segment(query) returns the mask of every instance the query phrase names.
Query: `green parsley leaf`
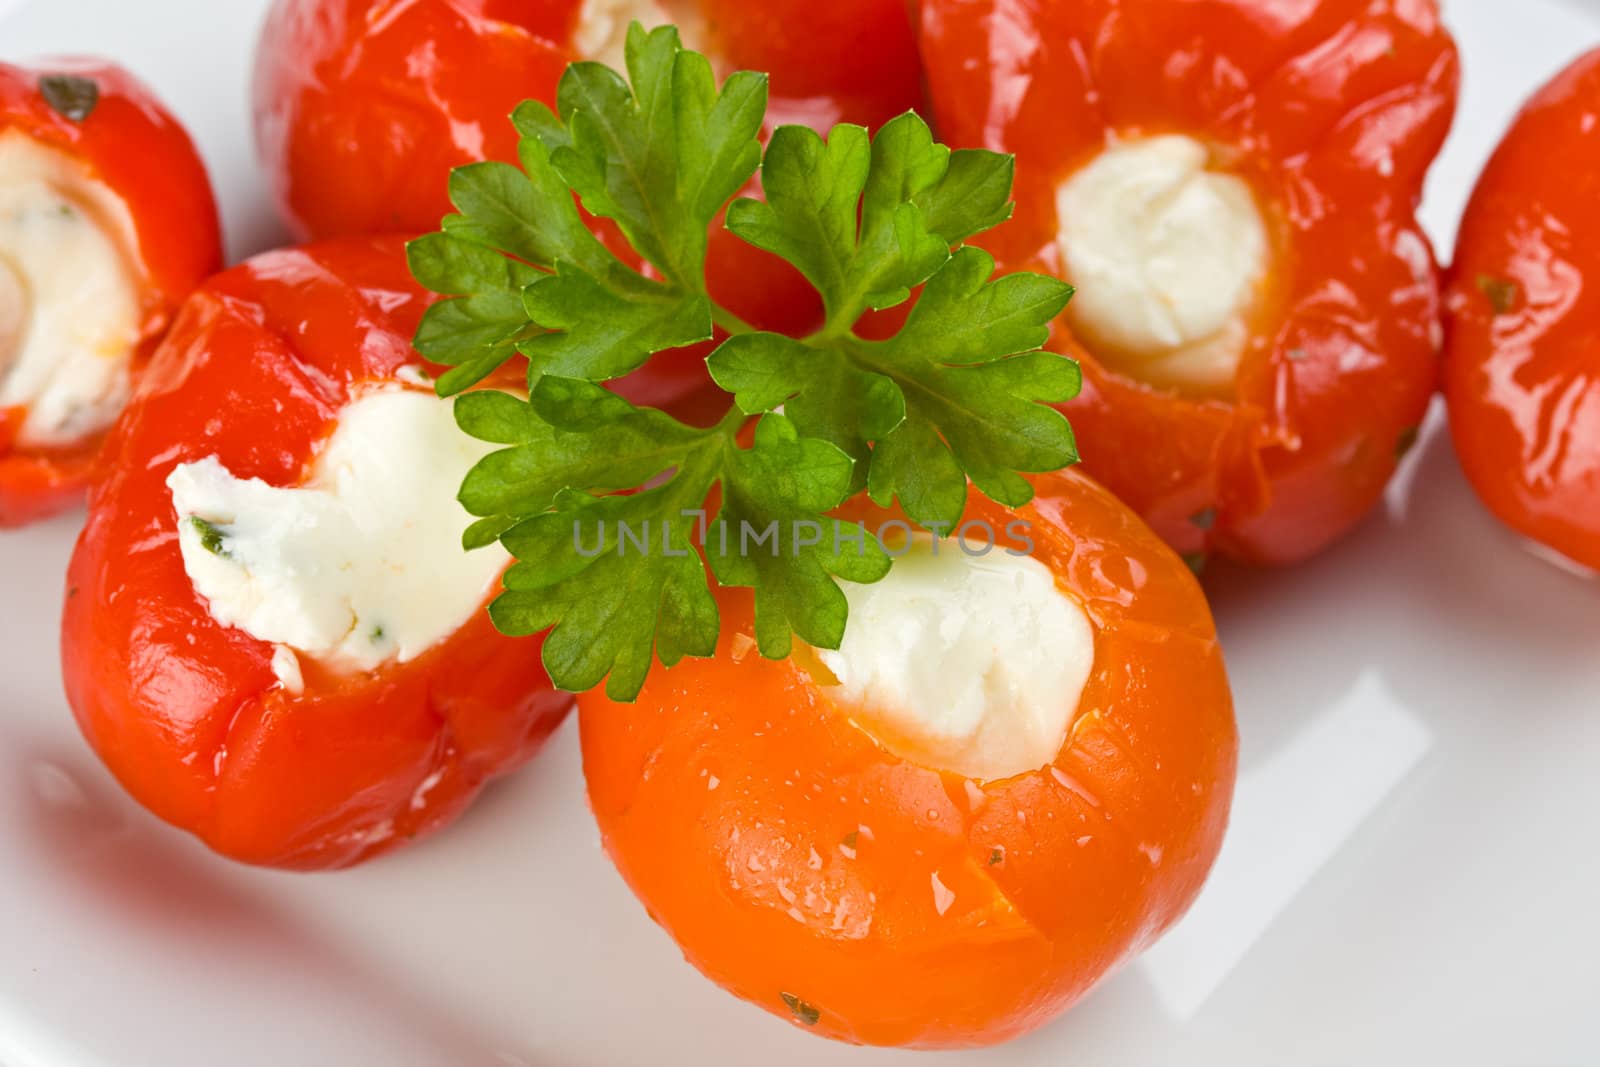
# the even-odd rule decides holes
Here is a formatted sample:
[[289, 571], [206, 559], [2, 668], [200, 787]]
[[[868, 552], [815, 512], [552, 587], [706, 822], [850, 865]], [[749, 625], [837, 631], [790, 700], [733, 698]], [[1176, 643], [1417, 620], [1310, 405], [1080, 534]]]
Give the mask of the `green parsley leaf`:
[[870, 164], [870, 145], [865, 128], [840, 124], [826, 142], [808, 127], [784, 126], [774, 133], [764, 160], [762, 181], [767, 202], [748, 199], [735, 200], [728, 212], [727, 227], [748, 242], [776, 254], [794, 264], [823, 295], [825, 301], [834, 302], [848, 283], [856, 238], [857, 215]]
[[[707, 59], [681, 48], [676, 30], [632, 25], [626, 40], [627, 79], [595, 62], [571, 65], [551, 107], [526, 101], [511, 116], [520, 137], [517, 162], [478, 163], [453, 173], [449, 192], [458, 212], [408, 248], [412, 274], [443, 298], [424, 315], [415, 344], [428, 359], [452, 368], [436, 382], [466, 434], [498, 446], [468, 472], [459, 499], [475, 520], [461, 538], [466, 550], [500, 542], [515, 556], [490, 615], [506, 634], [544, 634], [543, 660], [556, 685], [577, 692], [603, 683], [613, 699], [633, 700], [654, 664], [713, 654], [721, 626], [711, 582], [753, 590], [757, 644], [766, 657], [787, 656], [797, 638], [819, 648], [839, 648], [849, 617], [841, 582], [877, 582], [893, 564], [874, 534], [831, 513], [862, 490], [939, 533], [959, 520], [970, 484], [1009, 506], [1032, 497], [1024, 473], [1059, 469], [1077, 458], [1069, 425], [1050, 405], [1074, 396], [1080, 383], [1075, 363], [1040, 350], [1072, 290], [1056, 280], [1021, 274], [994, 279], [994, 260], [963, 242], [1010, 216], [1013, 160], [987, 151], [949, 151], [914, 113], [894, 118], [875, 135], [845, 124], [825, 138], [803, 127], [777, 129], [764, 155], [759, 143], [768, 92], [765, 76], [737, 72], [719, 86]], [[728, 229], [794, 264], [820, 292], [829, 315], [823, 330], [805, 339], [755, 332], [713, 302], [704, 279], [710, 227], [726, 208]], [[629, 402], [599, 384], [629, 374], [657, 353], [710, 338], [714, 320], [733, 334], [709, 359], [709, 370], [735, 402], [718, 425], [703, 429]], [[863, 313], [907, 301], [922, 288], [902, 330], [889, 340], [866, 340], [855, 329]], [[472, 388], [515, 358], [527, 361], [526, 393]], [[621, 233], [633, 251], [617, 253], [596, 234], [601, 222]], [[766, 199], [729, 202], [759, 170]], [[814, 1022], [817, 1010], [796, 999], [796, 1016]], [[763, 415], [749, 439], [741, 432], [748, 415]]]
[[536, 515], [550, 508], [563, 489], [614, 491], [637, 487], [685, 461], [687, 451], [706, 437], [705, 433], [683, 425], [659, 411], [638, 408], [598, 386], [576, 380], [547, 377], [540, 380], [528, 403], [500, 392], [470, 392], [457, 400], [457, 421], [472, 437], [513, 446], [486, 456], [467, 475], [459, 499], [472, 515]]
[[[482, 460], [468, 476], [461, 499], [469, 511], [487, 516], [528, 516], [502, 534], [503, 545], [519, 560], [505, 574], [505, 592], [490, 606], [493, 619], [504, 632], [524, 636], [551, 629], [544, 646], [544, 662], [557, 686], [580, 693], [609, 677], [607, 692], [619, 700], [636, 697], [655, 655], [669, 666], [686, 655], [710, 655], [717, 644], [718, 614], [693, 540], [707, 495], [715, 483], [728, 441], [727, 427], [693, 430], [660, 412], [637, 407], [598, 386], [577, 380], [543, 377], [527, 403], [499, 393], [472, 393], [460, 398], [458, 420], [469, 433], [517, 443]], [[645, 490], [604, 495], [611, 490], [629, 490], [649, 482]]]
[[886, 505], [897, 497], [911, 519], [926, 528], [947, 530], [960, 521], [969, 480], [990, 497], [1011, 507], [1031, 501], [1032, 486], [1016, 472], [1049, 472], [1077, 462], [1077, 450], [1070, 426], [1059, 412], [1045, 405], [1072, 399], [1082, 382], [1076, 362], [1038, 350], [1072, 294], [1071, 286], [1041, 275], [1015, 274], [992, 280], [994, 259], [979, 249], [965, 246], [948, 258], [929, 281], [900, 334], [878, 343], [823, 335], [807, 344], [765, 333], [735, 337], [708, 360], [714, 378], [748, 414], [783, 406], [802, 434], [828, 441], [856, 460], [874, 500]]
[[940, 180], [915, 198], [929, 230], [947, 239], [952, 245], [997, 226], [1010, 219], [1013, 207], [1011, 196], [1015, 167], [1014, 157], [981, 150], [957, 150], [950, 155], [948, 168]]
[[843, 503], [851, 493], [853, 460], [842, 451], [824, 441], [801, 438], [788, 418], [769, 414], [758, 424], [753, 448], [732, 456], [724, 480], [724, 503], [706, 539], [706, 553], [720, 583], [755, 589], [756, 635], [761, 654], [776, 659], [789, 655], [794, 633], [813, 646], [836, 650], [842, 642], [848, 611], [845, 597], [830, 575], [861, 583], [877, 582], [888, 573], [892, 561], [872, 533], [855, 524], [827, 517], [825, 513]]
[[771, 333], [752, 333], [729, 338], [707, 361], [713, 378], [724, 390], [734, 393], [737, 406], [750, 415], [771, 411], [781, 406], [802, 434], [829, 442], [856, 462], [852, 471], [851, 493], [865, 487], [872, 456], [870, 442], [884, 438], [905, 420], [905, 397], [892, 379], [859, 365], [844, 347], [804, 343]]
[[684, 487], [699, 484], [693, 473], [661, 487], [636, 494], [596, 498], [575, 490], [563, 490], [553, 511], [519, 524], [502, 536], [503, 543], [520, 561], [505, 574], [505, 591], [491, 605], [491, 616], [503, 633], [529, 635], [549, 630], [543, 645], [543, 661], [555, 684], [568, 691], [585, 692], [607, 679], [607, 694], [617, 700], [635, 699], [656, 656], [669, 667], [686, 655], [709, 656], [715, 651], [719, 622], [716, 604], [707, 586], [703, 565], [675, 514], [700, 504]]
[[758, 426], [753, 447], [740, 450], [732, 439], [743, 418], [732, 416], [711, 430], [688, 427], [659, 411], [639, 407], [590, 382], [544, 376], [527, 402], [497, 391], [470, 392], [457, 400], [457, 422], [478, 439], [511, 445], [484, 458], [468, 475], [460, 498], [469, 511], [486, 517], [468, 533], [468, 543], [478, 543], [493, 530], [516, 559], [491, 610], [497, 625], [508, 634], [529, 635], [553, 628], [545, 644], [545, 664], [557, 686], [581, 693], [609, 676], [607, 692], [617, 699], [633, 699], [648, 672], [652, 651], [668, 666], [685, 655], [710, 655], [720, 624], [695, 544], [705, 523], [704, 502], [719, 480], [725, 496], [721, 512], [706, 537], [707, 555], [722, 583], [755, 588], [758, 642], [775, 659], [787, 654], [793, 633], [822, 648], [839, 646], [848, 607], [833, 578], [869, 583], [886, 575], [891, 561], [870, 534], [824, 515], [849, 497], [853, 462], [823, 441], [801, 439], [782, 416], [770, 416]]
[[[646, 31], [634, 25], [626, 46], [633, 86], [599, 63], [574, 63], [559, 83], [558, 115], [536, 101], [522, 104], [512, 118], [520, 133], [519, 168], [500, 161], [462, 167], [451, 175], [450, 196], [459, 213], [444, 220], [442, 232], [414, 241], [410, 251], [413, 273], [427, 288], [450, 297], [427, 311], [416, 341], [422, 355], [454, 368], [436, 383], [440, 395], [455, 395], [478, 383], [518, 354], [527, 358], [530, 388], [544, 373], [601, 382], [630, 374], [655, 353], [710, 338], [713, 308], [705, 294], [704, 267], [710, 222], [760, 165], [759, 134], [766, 104], [766, 77], [742, 72], [731, 77], [719, 92], [706, 58], [681, 50], [674, 28]], [[655, 266], [664, 280], [650, 277], [619, 260], [591, 230], [578, 209], [578, 199], [591, 214], [614, 220], [642, 258]]]
[[[452, 172], [449, 195], [459, 214], [445, 218], [442, 229], [459, 240], [507, 254], [548, 272], [561, 262], [574, 264], [591, 273], [610, 278], [624, 278], [628, 271], [591, 231], [578, 211], [572, 191], [550, 163], [547, 147], [539, 138], [524, 137], [519, 144], [520, 170], [511, 164], [492, 161], [465, 166]], [[440, 292], [472, 291], [444, 289]]]
[[1037, 350], [1048, 339], [1049, 325], [1072, 297], [1071, 287], [1045, 275], [1015, 274], [991, 281], [995, 261], [982, 250], [965, 246], [929, 282], [902, 332], [891, 340], [864, 345], [866, 361], [897, 381], [906, 396], [907, 420], [881, 443], [887, 454], [875, 456], [868, 484], [873, 499], [884, 505], [898, 495], [913, 521], [928, 527], [959, 522], [965, 481], [954, 474], [949, 459], [986, 495], [1007, 506], [1018, 507], [1032, 500], [1032, 486], [1016, 472], [1050, 472], [1078, 462], [1075, 440], [1066, 418], [1048, 405], [1076, 397], [1082, 377], [1075, 361]]
[[826, 141], [807, 127], [782, 127], [774, 134], [761, 171], [766, 201], [738, 200], [729, 208], [728, 227], [740, 237], [793, 263], [822, 294], [834, 334], [849, 329], [866, 309], [890, 307], [902, 302], [949, 258], [951, 246], [1009, 216], [1011, 159], [976, 149], [953, 154], [933, 140], [927, 124], [913, 112], [890, 121], [870, 141], [866, 129], [849, 125], [836, 126]]
[[556, 274], [542, 278], [523, 292], [528, 318], [551, 331], [530, 338], [518, 347], [529, 360], [532, 377], [545, 373], [603, 381], [621, 377], [639, 368], [656, 352], [694, 343], [711, 337], [711, 308], [703, 294], [684, 297], [649, 283], [623, 288], [609, 288], [600, 279], [563, 263]]
[[436, 303], [425, 313], [414, 342], [418, 351], [432, 362], [453, 366], [435, 385], [442, 395], [455, 394], [479, 382], [517, 354], [518, 345], [544, 331], [529, 321], [523, 306], [523, 290], [541, 276], [530, 266], [445, 232], [419, 238], [407, 247], [412, 274], [424, 285], [439, 293], [456, 294], [456, 298]]
[[218, 525], [193, 515], [188, 521], [197, 534], [202, 548], [209, 553], [224, 558], [228, 558], [227, 543], [227, 535]]
[[599, 63], [573, 63], [559, 85], [557, 101], [567, 133], [564, 143], [552, 143], [551, 161], [592, 214], [615, 220], [632, 245], [670, 281], [694, 289], [702, 286], [708, 225], [735, 191], [754, 174], [761, 157], [758, 139], [766, 104], [766, 78], [748, 73], [732, 76], [718, 95], [709, 63], [703, 56], [682, 51], [677, 30], [669, 26], [646, 32], [637, 22], [629, 28], [625, 57], [632, 88], [615, 72]]
[[517, 524], [517, 519], [511, 516], [498, 515], [478, 520], [469, 526], [462, 536], [463, 550], [470, 552], [485, 548], [498, 543], [505, 532]]

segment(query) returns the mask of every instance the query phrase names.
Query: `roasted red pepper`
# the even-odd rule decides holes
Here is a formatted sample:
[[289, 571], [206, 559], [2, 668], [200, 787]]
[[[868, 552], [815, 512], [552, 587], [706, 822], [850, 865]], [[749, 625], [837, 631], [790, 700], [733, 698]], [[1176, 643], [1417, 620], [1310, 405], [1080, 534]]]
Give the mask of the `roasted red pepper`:
[[516, 136], [507, 118], [518, 103], [529, 98], [553, 103], [558, 79], [569, 61], [595, 57], [620, 66], [620, 38], [630, 16], [676, 16], [688, 46], [707, 52], [722, 66], [771, 72], [774, 119], [827, 126], [838, 120], [875, 125], [919, 103], [921, 83], [915, 43], [904, 0], [779, 0], [753, 4], [738, 0], [647, 0], [611, 4], [564, 0], [278, 0], [269, 17], [256, 59], [255, 94], [257, 140], [286, 216], [304, 236], [433, 229], [450, 210], [444, 177], [452, 167], [484, 159], [516, 160]]
[[[105, 477], [92, 496], [89, 519], [70, 568], [62, 645], [68, 698], [88, 739], [133, 795], [163, 818], [200, 836], [214, 850], [254, 864], [316, 869], [353, 863], [439, 828], [461, 812], [486, 781], [529, 757], [568, 710], [571, 700], [552, 690], [541, 665], [539, 639], [519, 641], [499, 635], [482, 608], [492, 588], [466, 603], [459, 623], [428, 644], [385, 653], [384, 619], [366, 616], [353, 596], [340, 656], [352, 640], [370, 639], [373, 662], [354, 670], [337, 658], [253, 635], [262, 632], [261, 604], [284, 606], [280, 581], [315, 608], [318, 585], [343, 581], [337, 560], [305, 568], [338, 526], [308, 512], [313, 534], [296, 569], [273, 568], [280, 545], [270, 539], [298, 504], [280, 491], [305, 485], [332, 452], [359, 397], [444, 406], [447, 448], [466, 440], [450, 421], [448, 402], [433, 397], [409, 340], [427, 301], [408, 273], [402, 245], [395, 239], [338, 241], [297, 251], [272, 252], [213, 278], [189, 302], [107, 443]], [[177, 472], [206, 470], [234, 492], [270, 496], [266, 534], [252, 541], [244, 506], [205, 511], [181, 500]], [[436, 577], [436, 599], [460, 593], [460, 580], [439, 569], [459, 557], [420, 551], [396, 560], [396, 568]], [[359, 463], [336, 463], [329, 492], [372, 497]], [[204, 560], [217, 556], [223, 579], [243, 582], [224, 602], [220, 584], [201, 592]], [[367, 449], [366, 459], [406, 473], [406, 449]], [[362, 566], [392, 529], [353, 539]], [[460, 476], [448, 477], [439, 502], [417, 505], [448, 514]], [[459, 554], [460, 523], [446, 519], [445, 548]]]
[[1170, 543], [1187, 553], [1219, 552], [1253, 562], [1288, 563], [1314, 554], [1356, 523], [1377, 500], [1421, 419], [1437, 380], [1440, 307], [1434, 257], [1413, 216], [1426, 170], [1449, 129], [1457, 94], [1458, 56], [1431, 0], [1312, 0], [1294, 5], [1231, 0], [922, 0], [921, 33], [934, 109], [943, 140], [1017, 153], [1017, 218], [985, 239], [1004, 267], [1052, 272], [1080, 286], [1057, 341], [1082, 347], [1085, 390], [1068, 408], [1082, 441], [1085, 466], [1144, 515]]
[[[450, 210], [445, 176], [455, 166], [485, 159], [516, 160], [516, 136], [507, 116], [525, 98], [553, 104], [558, 80], [569, 61], [595, 57], [621, 67], [621, 41], [631, 16], [678, 20], [687, 46], [706, 51], [720, 66], [771, 72], [772, 118], [827, 127], [840, 120], [876, 125], [920, 102], [921, 90], [915, 39], [904, 0], [785, 0], [756, 4], [726, 0], [679, 0], [605, 4], [572, 0], [428, 0], [400, 5], [381, 0], [279, 0], [269, 18], [256, 60], [255, 97], [257, 141], [285, 215], [302, 236], [433, 230]], [[709, 268], [713, 292], [727, 307], [763, 327], [783, 331], [807, 329], [820, 306], [798, 275], [780, 261], [717, 228]]]
[[1447, 295], [1446, 393], [1455, 448], [1470, 481], [1489, 508], [1512, 528], [1591, 568], [1600, 568], [1600, 297], [1593, 288], [1600, 283], [1600, 50], [1582, 57], [1530, 99], [1483, 173], [1462, 222]]
[[205, 169], [186, 133], [144, 86], [119, 68], [94, 60], [62, 60], [28, 67], [0, 63], [0, 527], [17, 525], [63, 510], [81, 497], [102, 437], [182, 300], [222, 263], [217, 211]]

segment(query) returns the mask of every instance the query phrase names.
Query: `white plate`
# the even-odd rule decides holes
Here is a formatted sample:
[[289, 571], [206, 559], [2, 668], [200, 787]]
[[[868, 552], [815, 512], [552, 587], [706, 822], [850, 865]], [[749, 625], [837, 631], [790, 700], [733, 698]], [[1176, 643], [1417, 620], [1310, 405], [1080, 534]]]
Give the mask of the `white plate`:
[[[1595, 1064], [1595, 960], [1600, 957], [1600, 776], [1600, 586], [1537, 560], [1475, 505], [1435, 424], [1382, 512], [1326, 557], [1289, 573], [1221, 573], [1211, 582], [1236, 688], [1245, 751], [1236, 820], [1213, 883], [1175, 935], [1055, 1025], [999, 1051], [942, 1057], [939, 1064]], [[491, 792], [460, 826], [430, 843], [343, 875], [297, 876], [250, 870], [222, 861], [129, 802], [80, 741], [60, 694], [54, 624], [76, 517], [0, 538], [0, 1064], [10, 1067], [337, 1065], [890, 1065], [913, 1056], [824, 1043], [723, 994], [687, 967], [607, 865], [586, 807], [571, 726], [520, 778]], [[198, 137], [221, 191], [234, 255], [268, 247], [277, 237], [248, 146], [244, 77], [263, 0], [0, 0], [0, 58], [92, 51], [115, 57], [155, 84]], [[1432, 181], [1425, 219], [1446, 250], [1472, 179], [1521, 98], [1578, 52], [1600, 42], [1600, 6], [1589, 0], [1446, 0], [1465, 53], [1467, 86], [1456, 134]]]

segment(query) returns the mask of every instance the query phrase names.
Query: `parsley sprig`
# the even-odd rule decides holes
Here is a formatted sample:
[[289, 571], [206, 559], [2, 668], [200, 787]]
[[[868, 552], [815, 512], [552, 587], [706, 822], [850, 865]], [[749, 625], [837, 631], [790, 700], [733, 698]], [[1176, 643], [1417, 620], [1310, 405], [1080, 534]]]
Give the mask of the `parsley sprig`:
[[[780, 127], [761, 150], [767, 78], [740, 71], [719, 85], [706, 58], [681, 47], [676, 29], [631, 26], [626, 45], [627, 79], [599, 63], [573, 63], [560, 82], [556, 111], [531, 101], [516, 109], [520, 167], [489, 161], [456, 170], [449, 189], [458, 213], [409, 247], [412, 271], [424, 286], [447, 297], [428, 310], [415, 340], [423, 356], [452, 368], [436, 382], [467, 434], [501, 446], [469, 472], [460, 499], [478, 520], [464, 535], [468, 549], [501, 542], [516, 558], [490, 611], [499, 629], [518, 636], [548, 631], [543, 660], [557, 686], [576, 692], [604, 683], [613, 699], [633, 700], [653, 665], [714, 653], [720, 623], [709, 580], [754, 590], [758, 648], [768, 658], [787, 656], [795, 636], [816, 647], [838, 648], [848, 616], [840, 581], [879, 581], [893, 562], [876, 539], [828, 516], [861, 490], [940, 535], [959, 523], [969, 484], [1008, 507], [1028, 503], [1033, 490], [1020, 473], [1059, 470], [1078, 459], [1069, 423], [1049, 405], [1075, 396], [1081, 382], [1075, 362], [1040, 350], [1072, 290], [1056, 279], [1024, 273], [995, 278], [993, 258], [964, 242], [1010, 217], [1013, 159], [986, 151], [949, 151], [912, 112], [887, 123], [873, 138], [861, 126], [837, 125], [826, 139], [806, 127]], [[822, 295], [825, 325], [805, 339], [753, 330], [713, 300], [705, 280], [709, 229], [724, 209], [733, 234], [794, 264]], [[708, 360], [711, 376], [735, 401], [721, 423], [705, 429], [626, 401], [600, 384], [632, 373], [656, 353], [711, 339], [715, 325], [729, 335]], [[888, 340], [867, 340], [856, 331], [864, 314], [901, 305], [922, 289], [900, 332]], [[518, 356], [527, 363], [526, 394], [472, 388]], [[585, 214], [612, 222], [636, 255], [626, 261], [602, 240]], [[764, 198], [730, 201], [759, 170]], [[748, 416], [761, 416], [752, 436], [740, 434]]]

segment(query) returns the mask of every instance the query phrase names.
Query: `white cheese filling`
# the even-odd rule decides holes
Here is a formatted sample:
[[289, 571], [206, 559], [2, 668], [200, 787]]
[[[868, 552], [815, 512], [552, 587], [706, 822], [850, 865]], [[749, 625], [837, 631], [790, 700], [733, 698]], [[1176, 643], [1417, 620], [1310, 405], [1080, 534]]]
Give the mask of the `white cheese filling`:
[[107, 428], [123, 408], [130, 390], [130, 360], [141, 333], [142, 267], [138, 264], [136, 232], [126, 204], [73, 158], [16, 130], [0, 131], [0, 407], [26, 407], [17, 442], [26, 447], [66, 447]]
[[1059, 588], [1050, 569], [1037, 560], [995, 548], [982, 555], [967, 555], [982, 548], [919, 535], [883, 581], [872, 585], [844, 584], [851, 613], [840, 651], [817, 650], [817, 656], [840, 683], [834, 694], [853, 710], [855, 721], [889, 748], [922, 764], [981, 780], [994, 780], [1036, 770], [1053, 762], [1063, 746], [1094, 660], [1094, 629], [1082, 605]]
[[582, 58], [603, 63], [620, 72], [626, 72], [625, 49], [629, 25], [638, 20], [647, 30], [671, 23], [677, 25], [684, 47], [699, 50], [701, 34], [697, 0], [584, 0], [574, 36], [575, 49]]
[[1247, 318], [1269, 268], [1269, 235], [1259, 207], [1246, 180], [1207, 169], [1211, 154], [1205, 144], [1183, 135], [1165, 135], [1111, 145], [1058, 189], [1059, 245], [1067, 278], [1078, 290], [1067, 312], [1078, 338], [1107, 365], [1151, 384], [1199, 393], [1231, 392], [1248, 336]]
[[215, 456], [176, 467], [169, 477], [185, 570], [216, 620], [277, 646], [273, 668], [291, 692], [301, 685], [296, 652], [342, 670], [370, 670], [389, 660], [410, 661], [456, 631], [480, 609], [510, 557], [499, 545], [470, 553], [461, 549], [461, 533], [472, 519], [455, 499], [466, 472], [494, 447], [471, 439], [456, 426], [450, 402], [423, 391], [389, 385], [371, 387], [347, 404], [300, 487], [278, 489], [258, 479], [237, 479]]

